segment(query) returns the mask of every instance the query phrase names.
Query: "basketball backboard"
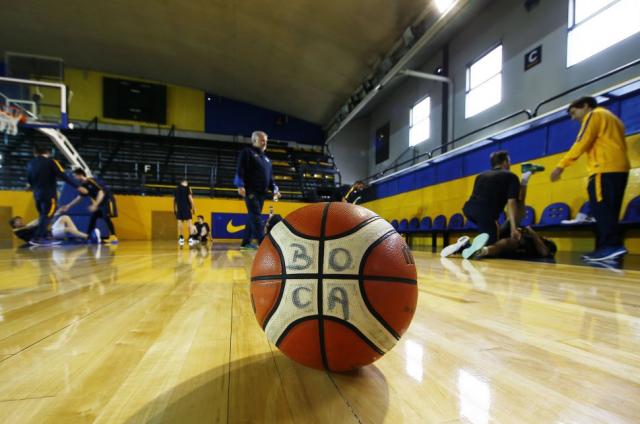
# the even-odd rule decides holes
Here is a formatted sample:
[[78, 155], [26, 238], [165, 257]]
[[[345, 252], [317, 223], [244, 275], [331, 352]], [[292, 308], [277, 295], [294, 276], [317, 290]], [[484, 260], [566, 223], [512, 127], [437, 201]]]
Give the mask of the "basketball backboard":
[[5, 77], [0, 77], [0, 112], [13, 116], [20, 114], [24, 116], [20, 121], [20, 125], [31, 127], [38, 127], [64, 129], [68, 128], [68, 116], [67, 112], [68, 102], [66, 85], [60, 83]]

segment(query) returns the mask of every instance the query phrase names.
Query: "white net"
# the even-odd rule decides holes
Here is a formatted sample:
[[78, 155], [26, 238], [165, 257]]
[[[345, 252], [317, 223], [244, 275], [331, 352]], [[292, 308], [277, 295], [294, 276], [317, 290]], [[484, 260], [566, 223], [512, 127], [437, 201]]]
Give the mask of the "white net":
[[19, 112], [15, 110], [2, 108], [4, 109], [0, 109], [0, 133], [6, 133], [10, 135], [17, 135], [18, 131], [18, 125], [23, 115]]

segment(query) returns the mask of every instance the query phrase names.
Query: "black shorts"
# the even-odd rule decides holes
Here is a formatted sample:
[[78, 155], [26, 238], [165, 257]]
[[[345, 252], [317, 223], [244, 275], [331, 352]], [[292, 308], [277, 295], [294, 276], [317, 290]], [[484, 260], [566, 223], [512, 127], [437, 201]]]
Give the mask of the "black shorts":
[[478, 228], [478, 233], [487, 233], [489, 237], [487, 245], [495, 244], [498, 239], [498, 227], [497, 218], [481, 208], [470, 207], [467, 203], [463, 208], [463, 212], [467, 218], [473, 222]]
[[183, 221], [192, 219], [192, 212], [190, 208], [179, 207], [177, 210], [176, 215], [177, 220], [181, 220]]
[[112, 215], [112, 211], [110, 205], [110, 203], [106, 202], [103, 201], [98, 207], [97, 211], [103, 212], [102, 213], [103, 215], [101, 216], [107, 217], [111, 217]]

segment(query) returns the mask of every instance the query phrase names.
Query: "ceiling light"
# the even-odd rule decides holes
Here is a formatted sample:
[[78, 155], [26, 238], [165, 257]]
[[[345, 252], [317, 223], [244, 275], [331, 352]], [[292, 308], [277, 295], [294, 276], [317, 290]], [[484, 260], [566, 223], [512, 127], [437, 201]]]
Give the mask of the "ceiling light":
[[443, 14], [447, 12], [450, 9], [454, 2], [454, 0], [435, 0], [436, 5], [440, 13]]

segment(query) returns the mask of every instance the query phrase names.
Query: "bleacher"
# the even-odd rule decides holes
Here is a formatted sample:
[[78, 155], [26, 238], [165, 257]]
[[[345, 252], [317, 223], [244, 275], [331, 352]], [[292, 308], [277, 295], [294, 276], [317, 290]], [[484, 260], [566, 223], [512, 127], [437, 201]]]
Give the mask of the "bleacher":
[[[415, 236], [430, 236], [434, 251], [436, 247], [437, 237], [441, 235], [443, 245], [449, 244], [449, 235], [478, 232], [475, 226], [459, 212], [470, 193], [474, 176], [488, 169], [488, 157], [492, 151], [507, 150], [514, 164], [532, 161], [547, 162], [547, 174], [557, 162], [549, 159], [568, 150], [574, 142], [578, 129], [578, 124], [570, 121], [564, 108], [557, 110], [432, 158], [418, 165], [393, 174], [374, 182], [367, 191], [365, 207], [369, 201], [385, 215], [397, 230], [408, 238]], [[554, 186], [549, 186], [548, 173], [542, 181], [534, 177], [534, 188], [530, 188], [527, 197], [528, 206], [521, 226], [530, 226], [538, 232], [565, 233], [570, 237], [576, 232], [593, 232], [595, 228], [593, 222], [562, 223], [576, 217], [578, 213], [588, 214], [586, 179], [585, 171], [576, 166], [572, 169], [573, 177], [566, 177]], [[640, 226], [640, 199], [637, 182], [638, 157], [637, 142], [640, 136], [640, 78], [599, 94], [601, 105], [608, 108], [621, 118], [626, 128], [626, 135], [632, 167], [625, 201], [622, 207], [621, 225], [624, 232], [635, 237]], [[412, 203], [410, 207], [405, 206], [402, 200]], [[498, 221], [503, 222], [505, 218], [503, 213]], [[416, 212], [428, 210], [428, 214]], [[426, 203], [424, 199], [435, 199]]]
[[[170, 195], [181, 178], [187, 178], [196, 196], [226, 197], [237, 198], [237, 192], [233, 183], [238, 152], [248, 144], [235, 142], [203, 140], [199, 139], [88, 129], [64, 130], [64, 132], [94, 173], [102, 178], [115, 194]], [[333, 192], [340, 181], [333, 158], [318, 147], [291, 146], [286, 143], [270, 142], [267, 153], [273, 164], [274, 178], [282, 193], [285, 200], [317, 200], [326, 196], [322, 193]], [[2, 159], [0, 171], [0, 189], [24, 189], [26, 185], [26, 165], [32, 157], [31, 148], [34, 142], [51, 143], [47, 137], [35, 130], [22, 128], [17, 136], [5, 136], [5, 143], [0, 144]], [[64, 158], [56, 152], [54, 156], [66, 165]]]
[[[401, 234], [409, 239], [413, 236], [431, 236], [432, 244], [432, 251], [436, 250], [438, 236], [442, 236], [442, 245], [447, 246], [450, 242], [451, 235], [462, 233], [473, 234], [477, 233], [477, 227], [470, 221], [466, 220], [461, 213], [455, 213], [448, 219], [443, 215], [439, 215], [432, 221], [431, 217], [392, 220], [391, 225]], [[561, 202], [557, 202], [547, 206], [540, 214], [540, 219], [536, 221], [536, 211], [530, 206], [526, 206], [526, 212], [519, 224], [520, 228], [530, 226], [537, 231], [550, 231], [557, 232], [582, 230], [595, 231], [595, 223], [590, 220], [575, 220], [568, 204]], [[640, 228], [640, 196], [635, 196], [625, 207], [620, 224], [623, 231]], [[588, 212], [589, 202], [585, 203], [576, 214]], [[502, 225], [506, 219], [504, 212], [499, 215], [498, 223]]]

